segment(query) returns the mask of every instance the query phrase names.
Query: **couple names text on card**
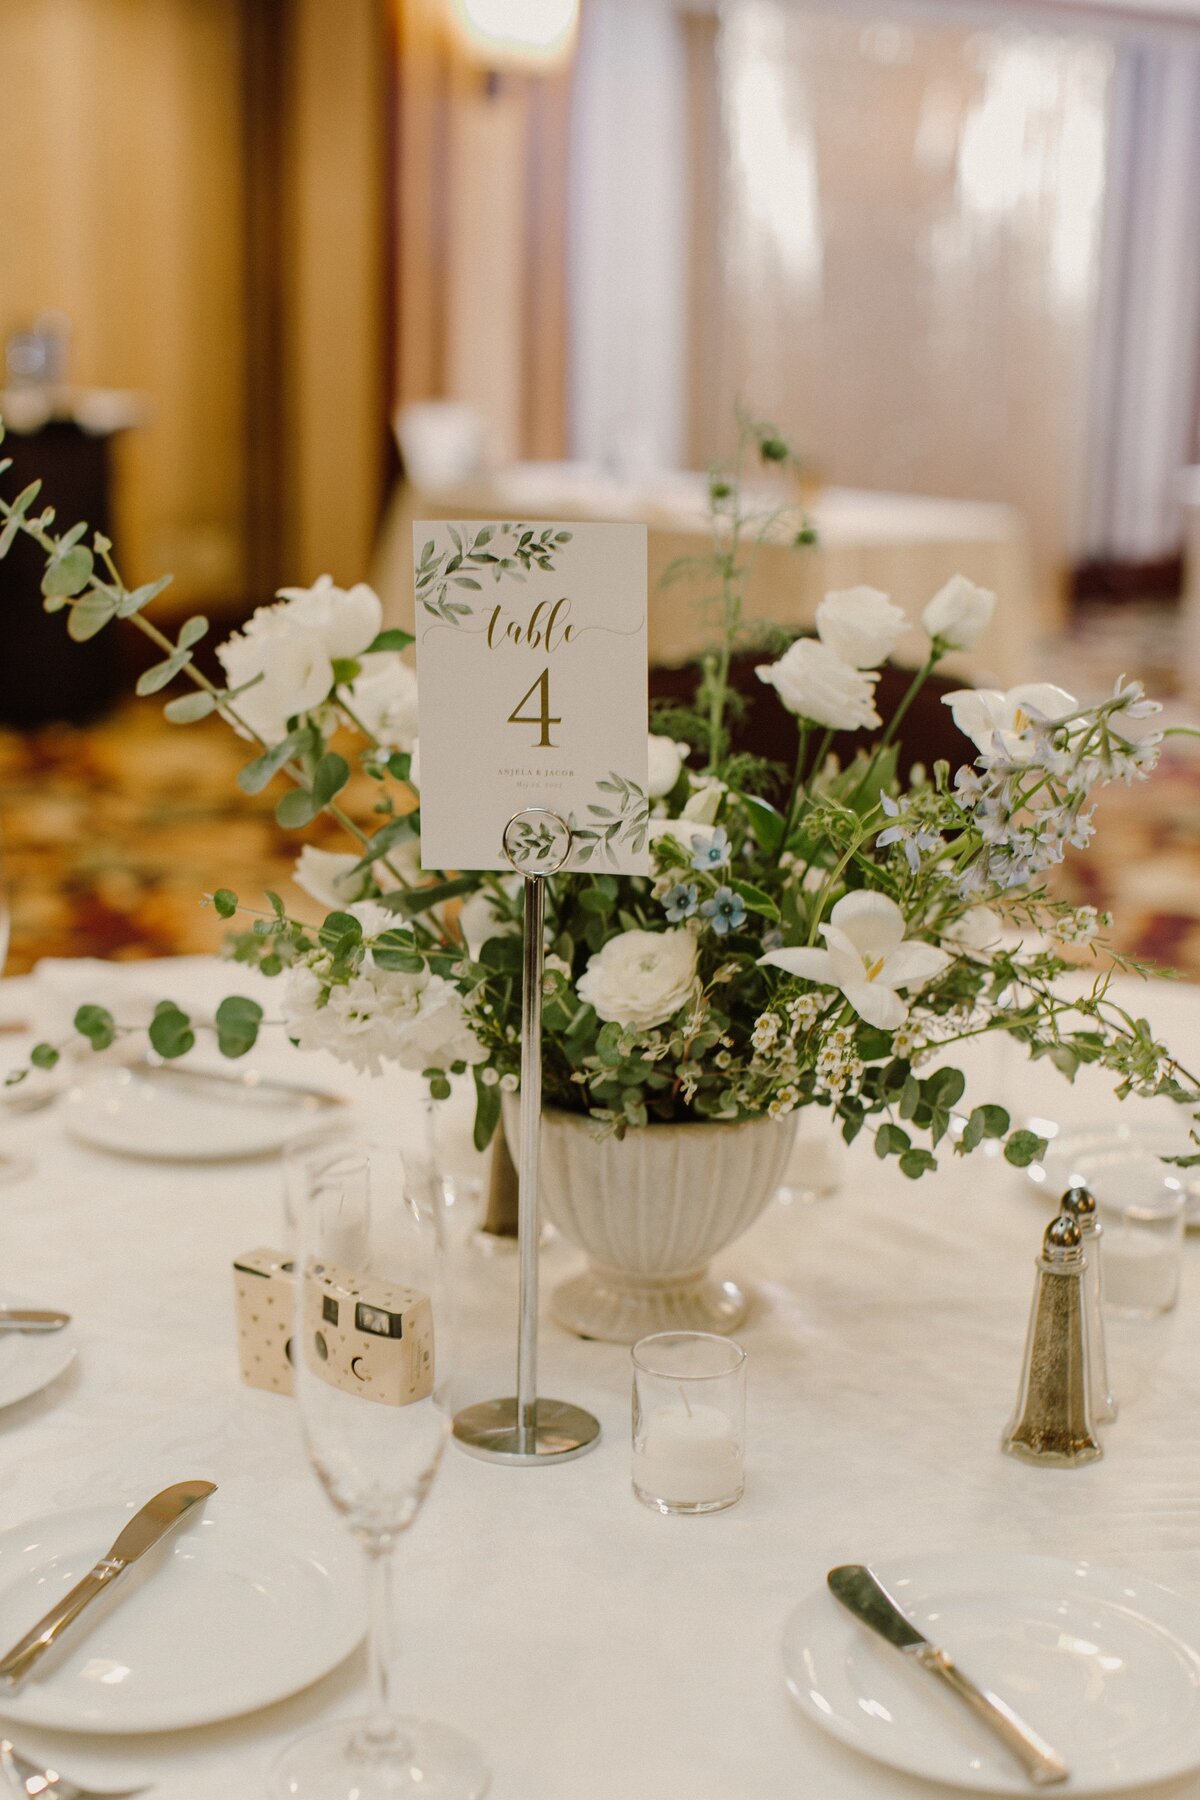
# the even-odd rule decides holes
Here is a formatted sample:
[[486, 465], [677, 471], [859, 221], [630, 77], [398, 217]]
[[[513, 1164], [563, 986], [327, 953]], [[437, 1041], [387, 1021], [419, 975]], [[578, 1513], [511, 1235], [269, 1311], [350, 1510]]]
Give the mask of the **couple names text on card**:
[[570, 826], [573, 838], [566, 868], [632, 874], [648, 873], [646, 529], [639, 525], [474, 522], [415, 523], [414, 538], [422, 862], [429, 869], [496, 870], [511, 866], [502, 841], [515, 814], [546, 809]]

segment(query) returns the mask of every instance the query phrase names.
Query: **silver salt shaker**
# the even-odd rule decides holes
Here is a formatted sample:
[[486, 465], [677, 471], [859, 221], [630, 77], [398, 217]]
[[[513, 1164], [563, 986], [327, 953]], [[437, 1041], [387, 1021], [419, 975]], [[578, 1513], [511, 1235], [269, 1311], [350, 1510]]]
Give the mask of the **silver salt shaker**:
[[1002, 1439], [1002, 1449], [1017, 1458], [1043, 1466], [1074, 1466], [1094, 1461], [1102, 1455], [1091, 1404], [1087, 1322], [1084, 1299], [1085, 1258], [1081, 1226], [1071, 1214], [1061, 1214], [1047, 1227], [1037, 1264], [1037, 1276], [1016, 1410]]
[[1117, 1417], [1117, 1406], [1110, 1387], [1107, 1369], [1105, 1334], [1102, 1307], [1103, 1294], [1102, 1253], [1101, 1241], [1103, 1230], [1094, 1196], [1085, 1186], [1075, 1184], [1065, 1192], [1060, 1203], [1060, 1211], [1074, 1216], [1080, 1227], [1086, 1263], [1084, 1282], [1084, 1301], [1087, 1323], [1093, 1416], [1097, 1424], [1109, 1423]]

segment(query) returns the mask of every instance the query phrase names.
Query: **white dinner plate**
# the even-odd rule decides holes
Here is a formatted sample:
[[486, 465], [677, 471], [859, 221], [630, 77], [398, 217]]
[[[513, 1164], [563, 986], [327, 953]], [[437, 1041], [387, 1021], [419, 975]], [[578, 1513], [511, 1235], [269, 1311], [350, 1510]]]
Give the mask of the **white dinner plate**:
[[[285, 1499], [256, 1511], [217, 1493], [140, 1561], [112, 1594], [96, 1602], [15, 1696], [0, 1699], [5, 1717], [32, 1725], [97, 1733], [145, 1733], [196, 1726], [252, 1712], [305, 1688], [342, 1662], [360, 1642], [366, 1626], [360, 1560], [349, 1534], [305, 1506], [302, 1522], [288, 1516]], [[146, 1494], [125, 1505], [97, 1506], [30, 1521], [0, 1535], [0, 1646], [9, 1648], [102, 1556]]]
[[1189, 1227], [1200, 1227], [1200, 1165], [1189, 1169], [1162, 1162], [1162, 1156], [1195, 1153], [1197, 1146], [1189, 1142], [1186, 1128], [1147, 1122], [1114, 1119], [1061, 1129], [1040, 1118], [1033, 1127], [1050, 1141], [1045, 1157], [1028, 1167], [1025, 1174], [1034, 1185], [1055, 1196], [1079, 1181], [1092, 1191], [1100, 1207], [1115, 1211], [1158, 1195], [1166, 1185], [1186, 1196], [1186, 1219]]
[[[0, 1332], [0, 1408], [9, 1406], [38, 1392], [65, 1371], [78, 1354], [78, 1340], [72, 1325], [52, 1333]], [[10, 1308], [37, 1308], [39, 1302], [5, 1293], [0, 1296], [0, 1305]]]
[[274, 1088], [257, 1088], [249, 1081], [175, 1079], [169, 1074], [145, 1076], [130, 1068], [113, 1068], [71, 1088], [63, 1102], [68, 1135], [88, 1146], [139, 1159], [171, 1161], [219, 1161], [270, 1154], [337, 1112], [337, 1096], [318, 1100], [299, 1090], [293, 1094]]
[[[1054, 1793], [1090, 1795], [1142, 1788], [1200, 1767], [1200, 1605], [1136, 1575], [1095, 1564], [1048, 1557], [999, 1555], [923, 1556], [871, 1565], [903, 1610], [975, 1680], [1009, 1703], [1067, 1761], [1071, 1778]], [[895, 1768], [965, 1791], [1029, 1795], [1029, 1781], [990, 1734], [940, 1683], [858, 1621], [822, 1586], [797, 1607], [785, 1627], [783, 1652], [788, 1688], [807, 1715], [843, 1742]]]

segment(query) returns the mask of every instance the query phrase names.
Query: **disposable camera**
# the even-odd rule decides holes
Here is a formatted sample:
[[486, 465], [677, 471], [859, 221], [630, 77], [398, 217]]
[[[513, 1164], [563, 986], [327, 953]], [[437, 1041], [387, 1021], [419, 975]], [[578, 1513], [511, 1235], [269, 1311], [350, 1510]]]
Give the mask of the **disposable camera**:
[[[434, 1344], [432, 1308], [427, 1294], [332, 1264], [310, 1264], [303, 1300], [301, 1334], [307, 1370], [332, 1386], [383, 1404], [406, 1405], [426, 1397], [434, 1390]], [[275, 1392], [293, 1393], [293, 1334], [295, 1266], [280, 1251], [261, 1249], [239, 1258], [234, 1265], [242, 1378], [250, 1384]]]

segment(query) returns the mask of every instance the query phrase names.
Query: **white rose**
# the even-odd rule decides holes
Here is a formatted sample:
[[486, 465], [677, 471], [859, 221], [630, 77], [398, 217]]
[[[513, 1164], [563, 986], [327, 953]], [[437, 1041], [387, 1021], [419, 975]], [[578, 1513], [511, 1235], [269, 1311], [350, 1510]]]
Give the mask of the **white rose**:
[[816, 625], [820, 640], [845, 662], [858, 669], [874, 668], [889, 657], [898, 640], [909, 629], [906, 615], [891, 602], [886, 594], [869, 586], [858, 587], [827, 593], [816, 609]]
[[351, 880], [349, 875], [360, 859], [354, 855], [328, 852], [311, 845], [304, 845], [293, 871], [293, 881], [306, 893], [330, 910], [341, 909], [360, 898], [370, 879], [370, 872], [365, 870]]
[[848, 665], [820, 639], [798, 638], [775, 664], [756, 668], [759, 679], [775, 687], [786, 709], [804, 719], [841, 731], [880, 726], [881, 720], [874, 706], [874, 671], [865, 673]]
[[697, 939], [685, 929], [669, 929], [661, 933], [634, 929], [613, 937], [590, 960], [577, 985], [580, 997], [593, 1006], [599, 1018], [633, 1028], [648, 1028], [665, 1023], [688, 1001], [695, 987]]
[[373, 590], [365, 583], [359, 583], [347, 590], [337, 587], [328, 574], [319, 577], [311, 588], [285, 588], [278, 590], [278, 597], [284, 602], [297, 627], [314, 630], [321, 637], [330, 660], [349, 660], [361, 656], [379, 633], [382, 623], [382, 604]]
[[954, 575], [926, 605], [922, 615], [922, 623], [930, 638], [939, 640], [946, 650], [963, 651], [973, 648], [990, 622], [995, 605], [995, 594], [976, 585], [962, 575]]
[[690, 747], [663, 735], [650, 734], [648, 738], [648, 779], [647, 792], [651, 799], [663, 798], [674, 789]]
[[365, 659], [362, 672], [348, 690], [348, 703], [357, 719], [372, 737], [389, 750], [411, 751], [416, 738], [418, 718], [417, 678], [413, 670], [394, 653], [380, 653]]
[[216, 649], [229, 687], [235, 688], [254, 682], [233, 704], [247, 727], [271, 746], [286, 736], [289, 718], [316, 709], [327, 697], [333, 682], [333, 669], [322, 637], [312, 630], [299, 628], [284, 607], [259, 608], [242, 633], [236, 633]]

